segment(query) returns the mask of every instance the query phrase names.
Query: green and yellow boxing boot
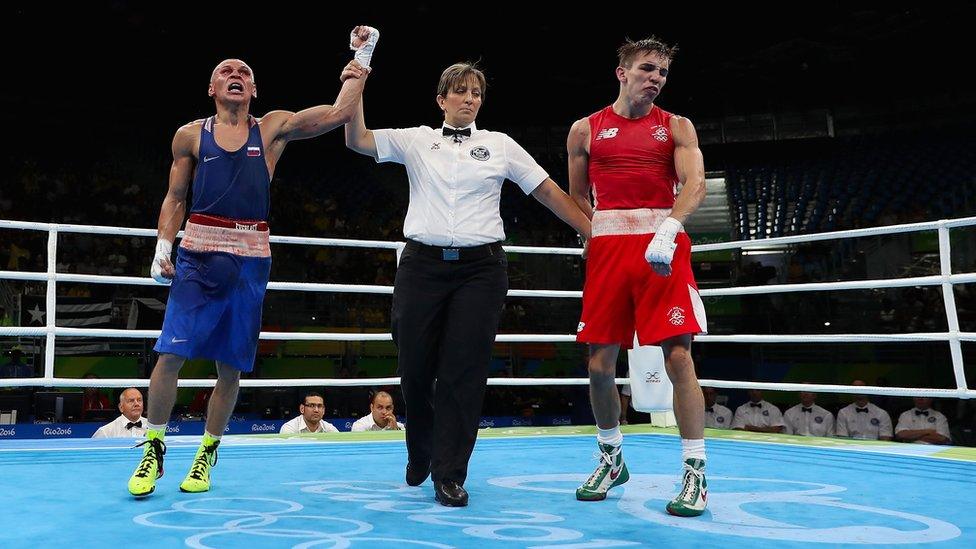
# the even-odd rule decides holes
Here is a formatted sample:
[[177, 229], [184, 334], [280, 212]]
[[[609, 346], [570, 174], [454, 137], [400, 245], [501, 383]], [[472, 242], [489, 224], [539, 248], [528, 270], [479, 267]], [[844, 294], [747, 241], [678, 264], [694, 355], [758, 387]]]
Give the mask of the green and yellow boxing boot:
[[200, 446], [197, 451], [192, 464], [190, 470], [180, 486], [181, 492], [193, 493], [197, 493], [209, 491], [211, 486], [210, 476], [211, 468], [215, 466], [217, 462], [217, 447], [219, 446], [220, 440], [213, 437], [208, 433], [205, 432]]
[[144, 497], [149, 495], [154, 491], [156, 480], [164, 475], [163, 465], [166, 448], [164, 442], [165, 430], [149, 430], [146, 435], [146, 439], [135, 447], [145, 446], [143, 457], [133, 474], [128, 481], [128, 490], [134, 497]]

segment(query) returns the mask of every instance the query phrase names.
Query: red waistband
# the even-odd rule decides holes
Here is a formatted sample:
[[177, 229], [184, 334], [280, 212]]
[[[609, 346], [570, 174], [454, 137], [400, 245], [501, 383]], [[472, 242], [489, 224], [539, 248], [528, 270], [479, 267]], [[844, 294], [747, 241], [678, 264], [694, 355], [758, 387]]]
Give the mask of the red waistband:
[[239, 220], [197, 213], [192, 213], [187, 221], [200, 225], [211, 226], [250, 231], [269, 231], [268, 223], [264, 221], [244, 220]]

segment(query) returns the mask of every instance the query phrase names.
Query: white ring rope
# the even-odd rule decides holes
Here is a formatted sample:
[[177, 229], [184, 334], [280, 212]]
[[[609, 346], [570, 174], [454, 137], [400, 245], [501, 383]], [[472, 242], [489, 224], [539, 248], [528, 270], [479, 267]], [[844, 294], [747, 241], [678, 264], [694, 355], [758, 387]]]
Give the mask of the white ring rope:
[[[721, 343], [817, 343], [821, 344], [944, 341], [949, 342], [957, 389], [933, 389], [701, 380], [701, 385], [722, 388], [752, 388], [791, 391], [805, 390], [822, 392], [910, 396], [976, 397], [976, 391], [967, 387], [960, 341], [976, 341], [976, 332], [960, 332], [952, 285], [976, 282], [976, 273], [951, 274], [948, 228], [976, 226], [976, 216], [959, 219], [744, 241], [698, 245], [692, 247], [693, 252], [733, 249], [771, 249], [804, 242], [937, 230], [939, 235], [940, 275], [889, 279], [702, 289], [702, 297], [820, 291], [857, 290], [942, 285], [949, 332], [892, 334], [709, 335], [697, 336], [695, 341]], [[150, 229], [27, 222], [0, 220], [0, 229], [48, 231], [48, 272], [0, 271], [0, 280], [47, 281], [47, 310], [55, 310], [57, 282], [156, 286], [149, 277], [90, 275], [56, 272], [57, 235], [63, 233], [156, 237], [158, 231]], [[149, 379], [104, 379], [88, 380], [54, 377], [54, 343], [57, 336], [105, 338], [157, 338], [160, 330], [81, 329], [54, 326], [55, 315], [47, 315], [47, 327], [0, 327], [0, 336], [46, 336], [44, 378], [0, 379], [0, 386], [101, 387], [148, 386]], [[320, 386], [365, 386], [399, 384], [399, 377], [348, 379], [243, 379], [241, 385], [245, 387]], [[269, 282], [268, 290], [392, 295], [392, 286], [277, 282]], [[260, 339], [269, 340], [340, 341], [392, 341], [390, 333], [261, 332]], [[398, 257], [405, 244], [401, 242], [279, 236], [270, 236], [271, 243], [352, 247], [394, 250]], [[587, 378], [489, 378], [489, 385], [527, 386], [540, 385], [587, 385]], [[575, 335], [553, 334], [499, 334], [495, 341], [501, 343], [554, 342], [575, 342]], [[581, 291], [543, 290], [509, 290], [508, 297], [581, 298]], [[505, 251], [514, 253], [580, 255], [582, 250], [577, 248], [504, 246]], [[213, 380], [180, 379], [180, 387], [207, 387], [215, 384]], [[618, 379], [617, 383], [627, 383], [628, 379]]]

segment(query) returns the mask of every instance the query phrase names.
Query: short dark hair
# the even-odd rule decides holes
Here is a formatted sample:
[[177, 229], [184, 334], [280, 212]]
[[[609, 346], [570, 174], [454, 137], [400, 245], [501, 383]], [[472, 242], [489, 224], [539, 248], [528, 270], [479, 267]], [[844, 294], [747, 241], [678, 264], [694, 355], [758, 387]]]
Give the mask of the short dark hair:
[[304, 395], [304, 396], [302, 400], [302, 404], [305, 405], [306, 402], [309, 397], [316, 397], [323, 398], [324, 403], [324, 399], [321, 394], [320, 394], [316, 392], [309, 392]]
[[481, 88], [482, 98], [486, 90], [486, 79], [484, 73], [477, 67], [476, 63], [466, 62], [451, 65], [443, 71], [438, 84], [437, 90], [437, 94], [444, 97], [460, 83], [464, 82], [469, 75], [474, 75], [478, 81]]
[[370, 405], [375, 404], [376, 399], [380, 396], [384, 396], [388, 397], [392, 400], [392, 395], [386, 391], [380, 390], [372, 394], [370, 398]]
[[628, 67], [639, 54], [656, 53], [669, 61], [672, 61], [678, 50], [677, 46], [670, 46], [653, 35], [647, 38], [635, 41], [631, 40], [628, 37], [625, 42], [618, 50], [619, 67]]

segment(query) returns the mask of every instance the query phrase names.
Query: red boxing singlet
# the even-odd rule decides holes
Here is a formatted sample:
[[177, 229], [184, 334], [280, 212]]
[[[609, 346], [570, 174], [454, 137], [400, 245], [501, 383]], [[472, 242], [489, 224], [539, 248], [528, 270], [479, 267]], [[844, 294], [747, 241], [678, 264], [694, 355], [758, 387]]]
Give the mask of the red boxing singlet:
[[636, 119], [625, 118], [615, 113], [611, 105], [589, 116], [590, 132], [589, 173], [597, 210], [652, 208], [673, 208], [678, 180], [674, 160], [674, 142], [670, 127], [671, 114], [655, 106], [646, 116]]

